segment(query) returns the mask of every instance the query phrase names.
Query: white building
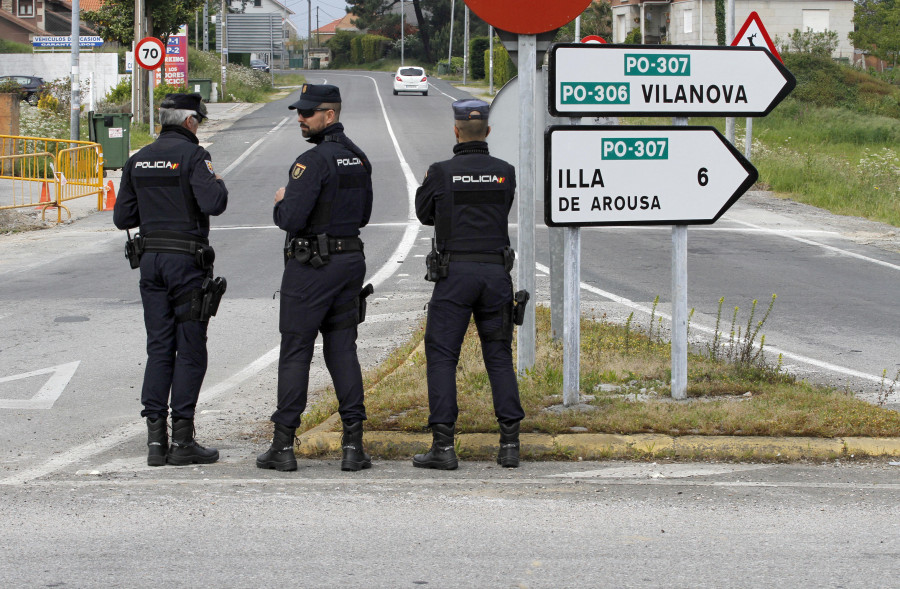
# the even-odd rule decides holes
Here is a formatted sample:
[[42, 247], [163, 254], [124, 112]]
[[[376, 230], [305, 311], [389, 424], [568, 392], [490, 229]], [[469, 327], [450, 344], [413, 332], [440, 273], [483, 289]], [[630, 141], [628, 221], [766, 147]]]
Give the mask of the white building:
[[[646, 44], [670, 43], [676, 45], [716, 45], [715, 0], [610, 0], [613, 14], [613, 43], [622, 43], [629, 32], [643, 24], [643, 37]], [[757, 12], [767, 32], [775, 43], [777, 37], [785, 41], [794, 30], [821, 32], [828, 30], [838, 33], [838, 45], [833, 54], [834, 58], [852, 58], [854, 49], [848, 37], [853, 28], [854, 4], [853, 0], [735, 0], [735, 35], [751, 13]]]

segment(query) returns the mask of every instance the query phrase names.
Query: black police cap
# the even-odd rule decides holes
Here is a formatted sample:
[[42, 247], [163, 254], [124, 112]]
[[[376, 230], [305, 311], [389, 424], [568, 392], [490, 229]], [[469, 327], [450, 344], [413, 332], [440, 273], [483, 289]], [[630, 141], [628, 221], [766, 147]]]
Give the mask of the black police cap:
[[167, 94], [161, 103], [160, 108], [170, 109], [189, 110], [195, 111], [202, 119], [207, 117], [207, 109], [199, 93], [190, 93], [188, 94], [178, 93]]
[[302, 88], [300, 99], [288, 107], [290, 109], [304, 110], [314, 108], [323, 103], [341, 103], [341, 98], [339, 89], [337, 86], [325, 84], [318, 85], [308, 84], [304, 84]]
[[452, 105], [455, 120], [487, 120], [489, 115], [490, 106], [487, 102], [477, 99], [465, 99], [454, 102]]

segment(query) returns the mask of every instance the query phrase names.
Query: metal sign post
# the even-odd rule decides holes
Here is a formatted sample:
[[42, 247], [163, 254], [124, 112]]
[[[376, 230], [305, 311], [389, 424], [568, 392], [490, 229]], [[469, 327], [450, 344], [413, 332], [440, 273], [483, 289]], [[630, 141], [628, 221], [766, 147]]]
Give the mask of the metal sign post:
[[[535, 104], [536, 53], [537, 49], [535, 35], [518, 35], [519, 100], [521, 105], [519, 158], [520, 166], [518, 172], [518, 228], [517, 233], [518, 287], [535, 294], [535, 234], [534, 223], [535, 215], [534, 194], [536, 182], [535, 157], [534, 143], [526, 139], [534, 136]], [[517, 345], [517, 369], [520, 374], [533, 367], [535, 360], [535, 313], [533, 304], [527, 306], [524, 323], [519, 327]]]

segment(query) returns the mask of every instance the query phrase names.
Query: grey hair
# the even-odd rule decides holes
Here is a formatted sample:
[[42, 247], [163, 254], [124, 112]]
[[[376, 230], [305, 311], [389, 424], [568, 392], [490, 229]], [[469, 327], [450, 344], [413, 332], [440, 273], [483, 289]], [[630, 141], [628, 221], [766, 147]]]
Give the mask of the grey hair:
[[194, 115], [197, 114], [196, 111], [187, 109], [180, 109], [160, 108], [159, 113], [160, 125], [181, 125], [185, 119]]

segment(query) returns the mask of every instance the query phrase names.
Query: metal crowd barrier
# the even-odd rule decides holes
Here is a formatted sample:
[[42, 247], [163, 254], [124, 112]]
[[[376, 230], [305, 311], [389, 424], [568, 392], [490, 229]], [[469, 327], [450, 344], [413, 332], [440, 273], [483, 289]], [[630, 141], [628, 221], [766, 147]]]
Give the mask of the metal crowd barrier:
[[97, 195], [98, 210], [103, 210], [103, 158], [100, 144], [93, 142], [46, 138], [0, 135], [0, 210], [35, 206], [42, 209], [42, 220], [48, 208], [57, 209], [57, 223], [62, 222], [61, 213], [63, 209], [71, 219], [71, 213], [62, 202], [86, 196]]

